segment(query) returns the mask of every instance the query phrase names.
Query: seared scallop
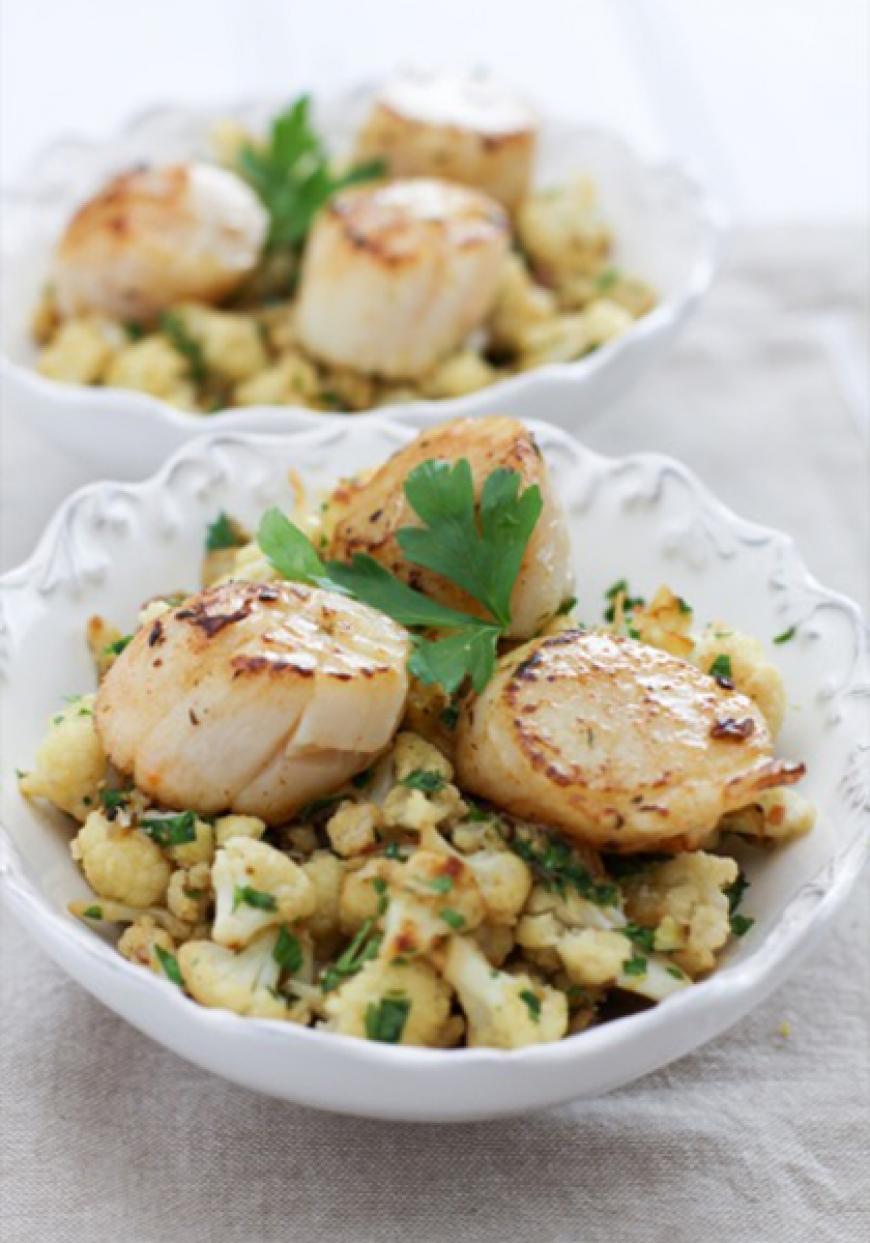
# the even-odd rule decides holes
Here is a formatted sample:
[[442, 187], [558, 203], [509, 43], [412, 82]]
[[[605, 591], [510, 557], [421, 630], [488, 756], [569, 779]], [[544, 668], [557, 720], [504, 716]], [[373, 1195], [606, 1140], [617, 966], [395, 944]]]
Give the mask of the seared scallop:
[[689, 848], [716, 826], [723, 813], [748, 805], [760, 790], [793, 782], [803, 774], [803, 767], [773, 758], [771, 733], [761, 712], [749, 698], [676, 657], [630, 639], [573, 630], [530, 642], [501, 660], [496, 675], [481, 695], [464, 707], [458, 727], [455, 763], [461, 786], [514, 814], [557, 826], [577, 841], [602, 849], [631, 852]]
[[383, 158], [392, 176], [437, 176], [479, 188], [512, 210], [528, 192], [535, 150], [537, 123], [533, 110], [510, 89], [489, 75], [436, 71], [407, 70], [390, 79], [379, 91], [357, 139], [356, 153], [359, 158]]
[[313, 355], [331, 364], [398, 379], [418, 378], [453, 349], [487, 316], [496, 298], [502, 261], [509, 244], [507, 217], [499, 204], [481, 193], [444, 181], [420, 178], [357, 188], [336, 195], [318, 216], [307, 244], [301, 273], [296, 324], [300, 341]]
[[486, 478], [499, 466], [518, 472], [523, 489], [536, 484], [542, 492], [543, 508], [526, 549], [512, 594], [510, 636], [524, 638], [534, 634], [572, 593], [573, 579], [570, 544], [562, 509], [551, 485], [548, 469], [531, 433], [518, 421], [502, 416], [453, 420], [422, 433], [361, 482], [345, 482], [334, 492], [327, 510], [332, 529], [330, 552], [335, 559], [350, 560], [355, 553], [368, 554], [408, 583], [446, 605], [480, 617], [487, 614], [469, 595], [440, 575], [409, 562], [399, 546], [395, 533], [402, 527], [420, 525], [403, 492], [406, 477], [420, 463], [432, 459], [453, 463], [462, 458], [468, 459], [478, 501]]
[[208, 814], [229, 811], [255, 815], [269, 823], [280, 823], [302, 804], [330, 792], [363, 768], [388, 744], [402, 715], [407, 689], [406, 661], [408, 641], [406, 632], [382, 614], [340, 595], [295, 583], [230, 583], [201, 592], [139, 631], [103, 679], [96, 702], [96, 724], [108, 757], [146, 793], [167, 806]]
[[216, 302], [233, 292], [257, 265], [269, 226], [266, 213], [253, 191], [235, 173], [197, 162], [150, 169], [139, 169], [117, 176], [77, 211], [56, 248], [53, 277], [56, 300], [62, 315], [71, 316], [94, 311], [122, 320], [148, 322], [173, 303], [184, 301]]

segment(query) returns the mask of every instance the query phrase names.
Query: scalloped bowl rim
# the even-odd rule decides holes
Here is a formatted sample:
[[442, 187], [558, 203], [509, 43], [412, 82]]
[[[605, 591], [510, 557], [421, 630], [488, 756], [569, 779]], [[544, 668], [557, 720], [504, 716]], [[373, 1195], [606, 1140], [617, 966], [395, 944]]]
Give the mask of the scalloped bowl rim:
[[[696, 258], [678, 295], [662, 300], [635, 323], [628, 332], [579, 359], [565, 363], [551, 363], [502, 379], [480, 390], [459, 397], [398, 402], [388, 408], [388, 418], [404, 417], [419, 422], [474, 415], [484, 406], [515, 396], [521, 397], [536, 385], [562, 381], [579, 384], [612, 364], [619, 355], [682, 324], [711, 286], [720, 262], [729, 225], [729, 215], [720, 199], [696, 177], [686, 162], [646, 159], [622, 136], [602, 126], [571, 124], [575, 136], [608, 142], [652, 179], [678, 180], [694, 204], [702, 238]], [[117, 407], [124, 403], [132, 410], [158, 417], [166, 427], [182, 432], [204, 431], [203, 422], [219, 415], [221, 429], [244, 431], [255, 416], [260, 430], [274, 423], [277, 430], [283, 417], [291, 414], [295, 426], [318, 422], [323, 413], [292, 405], [228, 407], [204, 415], [181, 410], [150, 394], [105, 386], [82, 386], [43, 377], [32, 367], [16, 361], [0, 351], [0, 373], [27, 387], [37, 397], [60, 407]], [[31, 160], [28, 171], [32, 175], [53, 153], [71, 144], [95, 151], [133, 135], [141, 126], [177, 113], [203, 118], [230, 115], [263, 101], [247, 97], [221, 110], [160, 104], [133, 114], [113, 135], [102, 140], [89, 140], [76, 136], [55, 139]], [[25, 188], [13, 187], [0, 195], [0, 202], [19, 204], [31, 197]], [[542, 110], [542, 125], [568, 123], [566, 118]], [[369, 413], [386, 413], [384, 406], [361, 412], [339, 412], [356, 418]], [[360, 85], [346, 92], [348, 98], [369, 88]]]
[[[295, 1040], [333, 1050], [358, 1072], [370, 1067], [402, 1066], [432, 1073], [460, 1065], [519, 1067], [540, 1064], [559, 1067], [608, 1046], [611, 1050], [636, 1040], [668, 1020], [690, 1027], [693, 1019], [705, 1015], [714, 1000], [729, 997], [733, 1003], [724, 1021], [717, 1021], [714, 1035], [728, 1028], [784, 979], [777, 969], [804, 952], [844, 901], [864, 865], [870, 846], [870, 833], [859, 830], [789, 901], [761, 943], [745, 960], [723, 965], [715, 974], [649, 1010], [596, 1027], [558, 1042], [507, 1051], [486, 1048], [442, 1050], [387, 1046], [337, 1034], [264, 1019], [239, 1017], [227, 1011], [207, 1009], [186, 998], [174, 985], [134, 966], [81, 924], [58, 912], [28, 878], [5, 826], [0, 826], [0, 885], [24, 922], [46, 923], [67, 943], [71, 937], [78, 952], [105, 968], [126, 973], [144, 1008], [159, 995], [196, 1029], [229, 1032], [242, 1043], [260, 1038], [284, 1041], [289, 1050]], [[276, 438], [263, 433], [239, 435], [220, 432], [180, 447], [159, 470], [141, 482], [120, 484], [93, 483], [73, 493], [54, 514], [29, 560], [0, 578], [0, 593], [30, 584], [54, 546], [69, 510], [81, 500], [111, 487], [114, 495], [159, 494], [179, 461], [206, 457], [223, 443], [268, 443]], [[581, 446], [577, 448], [597, 467], [648, 463], [678, 476], [689, 488], [698, 507], [730, 526], [793, 551], [793, 540], [779, 531], [740, 519], [685, 467], [663, 454], [638, 454], [608, 459]], [[797, 558], [805, 584], [848, 614], [861, 636], [861, 655], [867, 655], [867, 632], [858, 606], [846, 597], [822, 587]], [[812, 908], [806, 921], [788, 917], [793, 908], [805, 902], [808, 889], [814, 889]], [[665, 1064], [712, 1037], [709, 1032], [658, 1064]], [[570, 441], [570, 437], [549, 425], [537, 424], [547, 435]], [[380, 423], [408, 435], [410, 430], [393, 419], [379, 418]], [[870, 812], [865, 808], [857, 817], [870, 830]], [[489, 1108], [477, 1115], [471, 1109], [462, 1116], [493, 1116]], [[329, 416], [332, 422], [341, 422], [341, 416]], [[540, 1105], [557, 1103], [557, 1097]]]

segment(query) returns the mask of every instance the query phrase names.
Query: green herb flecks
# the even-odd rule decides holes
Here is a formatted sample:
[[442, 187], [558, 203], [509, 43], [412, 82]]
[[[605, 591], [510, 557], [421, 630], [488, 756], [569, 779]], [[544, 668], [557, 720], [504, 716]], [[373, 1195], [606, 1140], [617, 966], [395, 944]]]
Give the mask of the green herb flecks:
[[368, 1005], [365, 1016], [365, 1028], [368, 1039], [379, 1042], [395, 1044], [400, 1041], [411, 1009], [411, 1000], [400, 994], [384, 996], [378, 1004], [373, 1002]]
[[611, 266], [600, 272], [593, 282], [598, 293], [605, 293], [612, 289], [621, 279], [621, 273], [619, 269]]
[[454, 882], [452, 876], [445, 874], [440, 874], [428, 881], [428, 888], [434, 892], [440, 894], [446, 894], [452, 890]]
[[142, 817], [139, 822], [139, 827], [161, 847], [181, 846], [196, 840], [196, 817], [194, 812], [186, 811], [176, 815], [153, 817]]
[[629, 923], [619, 929], [634, 945], [648, 953], [653, 952], [654, 946], [655, 931], [653, 929], [644, 927], [633, 923]]
[[189, 332], [183, 320], [177, 312], [165, 311], [160, 316], [159, 325], [161, 330], [173, 347], [186, 361], [190, 380], [197, 385], [204, 383], [207, 377], [207, 366], [201, 345]]
[[375, 921], [371, 918], [365, 920], [347, 947], [335, 962], [323, 971], [320, 982], [322, 991], [327, 992], [336, 988], [346, 980], [358, 972], [366, 962], [376, 957], [380, 946], [380, 937], [374, 933]]
[[91, 905], [84, 909], [82, 912], [83, 917], [95, 920], [103, 920], [103, 913], [102, 908], [98, 905]]
[[399, 784], [408, 788], [420, 791], [427, 794], [436, 793], [444, 788], [446, 784], [445, 778], [435, 770], [414, 769], [405, 777], [400, 780]]
[[530, 990], [522, 990], [519, 995], [521, 999], [526, 1005], [531, 1020], [535, 1023], [539, 1023], [541, 1015], [541, 1001], [537, 995]]
[[238, 157], [238, 169], [257, 193], [269, 215], [268, 249], [273, 250], [280, 247], [300, 248], [319, 209], [340, 189], [381, 176], [386, 169], [381, 160], [358, 164], [337, 176], [331, 171], [326, 153], [310, 122], [310, 98], [302, 96], [272, 121], [267, 143], [261, 148], [248, 145], [242, 148]]
[[708, 671], [709, 675], [718, 681], [724, 681], [733, 684], [733, 677], [732, 664], [730, 655], [724, 654], [718, 654], [711, 664]]
[[608, 602], [604, 611], [604, 620], [610, 623], [615, 622], [617, 602], [621, 599], [623, 616], [629, 614], [637, 607], [642, 607], [645, 603], [645, 599], [640, 596], [632, 597], [628, 583], [624, 578], [614, 583], [605, 591], [605, 598]]
[[634, 955], [629, 959], [624, 961], [622, 965], [622, 970], [625, 975], [633, 977], [637, 977], [645, 975], [647, 971], [648, 963], [647, 959], [641, 955]]
[[618, 894], [617, 887], [609, 881], [596, 881], [567, 844], [559, 838], [550, 837], [537, 849], [531, 841], [515, 835], [508, 843], [511, 849], [528, 864], [546, 887], [555, 890], [563, 897], [570, 888], [582, 897], [598, 905], [609, 906], [616, 904]]
[[272, 956], [282, 969], [291, 975], [295, 975], [302, 967], [304, 960], [303, 950], [299, 940], [286, 926], [282, 926], [272, 952]]
[[163, 972], [168, 979], [179, 987], [183, 987], [183, 978], [176, 956], [159, 945], [155, 945], [154, 949]]
[[733, 935], [739, 938], [745, 935], [751, 928], [755, 922], [754, 918], [739, 913], [730, 916], [730, 929]]
[[132, 640], [134, 636], [129, 634], [120, 637], [120, 638], [105, 646], [104, 650], [105, 654], [120, 655]]
[[270, 912], [277, 910], [277, 901], [273, 894], [245, 885], [241, 886], [234, 886], [232, 909], [233, 913], [243, 904], [255, 909]]
[[236, 522], [226, 512], [221, 511], [218, 516], [207, 528], [205, 547], [207, 552], [211, 552], [240, 547], [247, 542], [244, 534]]
[[774, 637], [772, 641], [774, 644], [781, 645], [791, 641], [795, 636], [797, 632], [797, 625], [793, 625]]

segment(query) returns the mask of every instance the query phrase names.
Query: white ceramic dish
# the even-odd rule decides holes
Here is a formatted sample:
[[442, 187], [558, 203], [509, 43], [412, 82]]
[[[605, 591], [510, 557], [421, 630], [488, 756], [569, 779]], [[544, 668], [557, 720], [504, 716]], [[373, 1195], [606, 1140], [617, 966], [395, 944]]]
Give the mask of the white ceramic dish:
[[533, 425], [567, 506], [576, 557], [580, 616], [599, 617], [605, 586], [621, 575], [646, 592], [665, 580], [692, 602], [700, 621], [723, 616], [765, 640], [795, 624], [798, 638], [776, 650], [793, 704], [781, 742], [783, 753], [808, 761], [806, 791], [820, 808], [819, 824], [810, 836], [765, 858], [746, 853], [751, 885], [745, 908], [758, 921], [717, 975], [652, 1009], [553, 1044], [513, 1052], [395, 1048], [198, 1007], [169, 983], [123, 960], [110, 944], [66, 914], [66, 902], [88, 893], [68, 854], [69, 826], [21, 800], [13, 778], [14, 766], [26, 767], [61, 695], [89, 688], [94, 679], [82, 634], [85, 619], [95, 611], [129, 625], [141, 600], [156, 592], [197, 583], [204, 528], [222, 507], [253, 523], [268, 503], [289, 503], [288, 466], [315, 482], [377, 462], [412, 434], [406, 426], [383, 418], [352, 422], [325, 415], [315, 427], [291, 437], [220, 435], [187, 445], [154, 477], [138, 485], [97, 484], [76, 493], [56, 514], [31, 560], [0, 583], [0, 672], [5, 680], [2, 723], [5, 745], [0, 868], [6, 899], [35, 941], [76, 980], [142, 1031], [202, 1067], [264, 1093], [327, 1109], [394, 1119], [460, 1120], [508, 1114], [607, 1091], [661, 1066], [723, 1031], [784, 980], [842, 903], [866, 856], [870, 818], [870, 675], [866, 632], [856, 606], [815, 583], [786, 537], [737, 519], [677, 463], [654, 455], [604, 460], [549, 425]]
[[[178, 108], [149, 112], [105, 144], [63, 141], [43, 152], [20, 189], [3, 203], [4, 224], [0, 378], [7, 407], [68, 453], [117, 478], [135, 478], [157, 468], [169, 453], [194, 436], [215, 431], [214, 419], [179, 411], [156, 398], [123, 390], [78, 387], [45, 379], [32, 370], [36, 352], [29, 338], [29, 321], [48, 270], [51, 248], [74, 207], [114, 172], [140, 162], [160, 162], [209, 153], [208, 133], [216, 117], [232, 116], [259, 131], [282, 104], [274, 100], [199, 112]], [[598, 185], [604, 218], [612, 225], [618, 243], [614, 261], [650, 281], [660, 293], [660, 303], [622, 338], [574, 363], [546, 366], [462, 398], [440, 402], [422, 401], [391, 407], [390, 416], [419, 425], [460, 415], [499, 412], [548, 420], [574, 431], [634, 383], [652, 361], [662, 356], [707, 289], [717, 267], [724, 230], [722, 210], [686, 172], [674, 166], [647, 164], [616, 135], [563, 122], [544, 120], [540, 141], [537, 178], [540, 184], [558, 183], [588, 172]], [[319, 101], [316, 120], [334, 152], [348, 148], [371, 91], [368, 87]], [[316, 424], [321, 415], [287, 407], [258, 407], [218, 414], [220, 430], [274, 432]]]

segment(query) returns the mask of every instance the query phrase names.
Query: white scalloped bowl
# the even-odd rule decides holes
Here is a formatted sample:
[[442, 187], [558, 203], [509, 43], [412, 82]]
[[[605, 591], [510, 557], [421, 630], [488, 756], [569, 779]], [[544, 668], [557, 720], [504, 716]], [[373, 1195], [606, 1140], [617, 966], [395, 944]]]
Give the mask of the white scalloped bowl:
[[764, 858], [748, 849], [745, 862], [752, 884], [745, 906], [757, 922], [716, 975], [655, 1007], [553, 1044], [511, 1052], [398, 1048], [199, 1007], [169, 983], [121, 958], [110, 943], [66, 914], [66, 903], [89, 894], [69, 855], [70, 825], [23, 800], [16, 790], [14, 767], [26, 768], [61, 695], [91, 687], [94, 678], [83, 640], [84, 622], [95, 611], [129, 626], [142, 598], [198, 580], [204, 526], [224, 507], [251, 524], [268, 504], [289, 504], [287, 469], [292, 466], [314, 484], [377, 462], [413, 434], [404, 424], [382, 418], [348, 422], [328, 415], [313, 428], [290, 437], [220, 435], [185, 446], [157, 475], [138, 485], [96, 484], [73, 495], [55, 515], [30, 562], [0, 581], [0, 672], [6, 681], [1, 722], [4, 739], [0, 889], [32, 937], [63, 969], [133, 1025], [188, 1060], [260, 1092], [317, 1107], [389, 1119], [456, 1120], [505, 1115], [609, 1091], [671, 1061], [724, 1031], [783, 981], [841, 905], [866, 858], [870, 817], [870, 678], [866, 632], [856, 605], [816, 584], [786, 537], [740, 520], [715, 500], [682, 466], [662, 457], [644, 455], [615, 460], [598, 457], [549, 424], [532, 424], [565, 501], [574, 543], [580, 616], [598, 617], [606, 584], [623, 575], [646, 592], [665, 580], [693, 603], [699, 620], [726, 618], [765, 640], [795, 624], [797, 639], [777, 649], [792, 706], [780, 744], [784, 753], [808, 761], [807, 792], [820, 809], [813, 834]]
[[[206, 112], [179, 108], [160, 109], [140, 117], [109, 142], [94, 144], [70, 140], [51, 146], [36, 162], [20, 191], [5, 197], [2, 254], [5, 281], [0, 296], [0, 382], [6, 407], [72, 456], [120, 479], [142, 476], [188, 439], [215, 431], [212, 419], [178, 410], [149, 395], [119, 389], [79, 387], [42, 378], [34, 369], [36, 351], [29, 337], [29, 320], [48, 272], [51, 248], [74, 207], [116, 171], [139, 162], [161, 162], [209, 154], [208, 133], [216, 117], [231, 116], [259, 132], [281, 103], [260, 101]], [[598, 185], [603, 216], [613, 226], [616, 242], [615, 262], [650, 281], [660, 293], [660, 303], [622, 338], [573, 363], [547, 365], [459, 399], [405, 403], [390, 408], [390, 416], [419, 426], [450, 417], [486, 413], [495, 408], [518, 417], [544, 418], [573, 431], [630, 387], [653, 361], [661, 357], [709, 287], [719, 260], [724, 231], [723, 209], [682, 168], [646, 163], [616, 135], [562, 121], [544, 119], [540, 138], [537, 179], [540, 184], [558, 183], [580, 173], [589, 173]], [[334, 151], [348, 150], [371, 92], [367, 86], [319, 102], [316, 121]], [[316, 425], [321, 415], [293, 407], [253, 407], [219, 413], [220, 430], [274, 432]]]

